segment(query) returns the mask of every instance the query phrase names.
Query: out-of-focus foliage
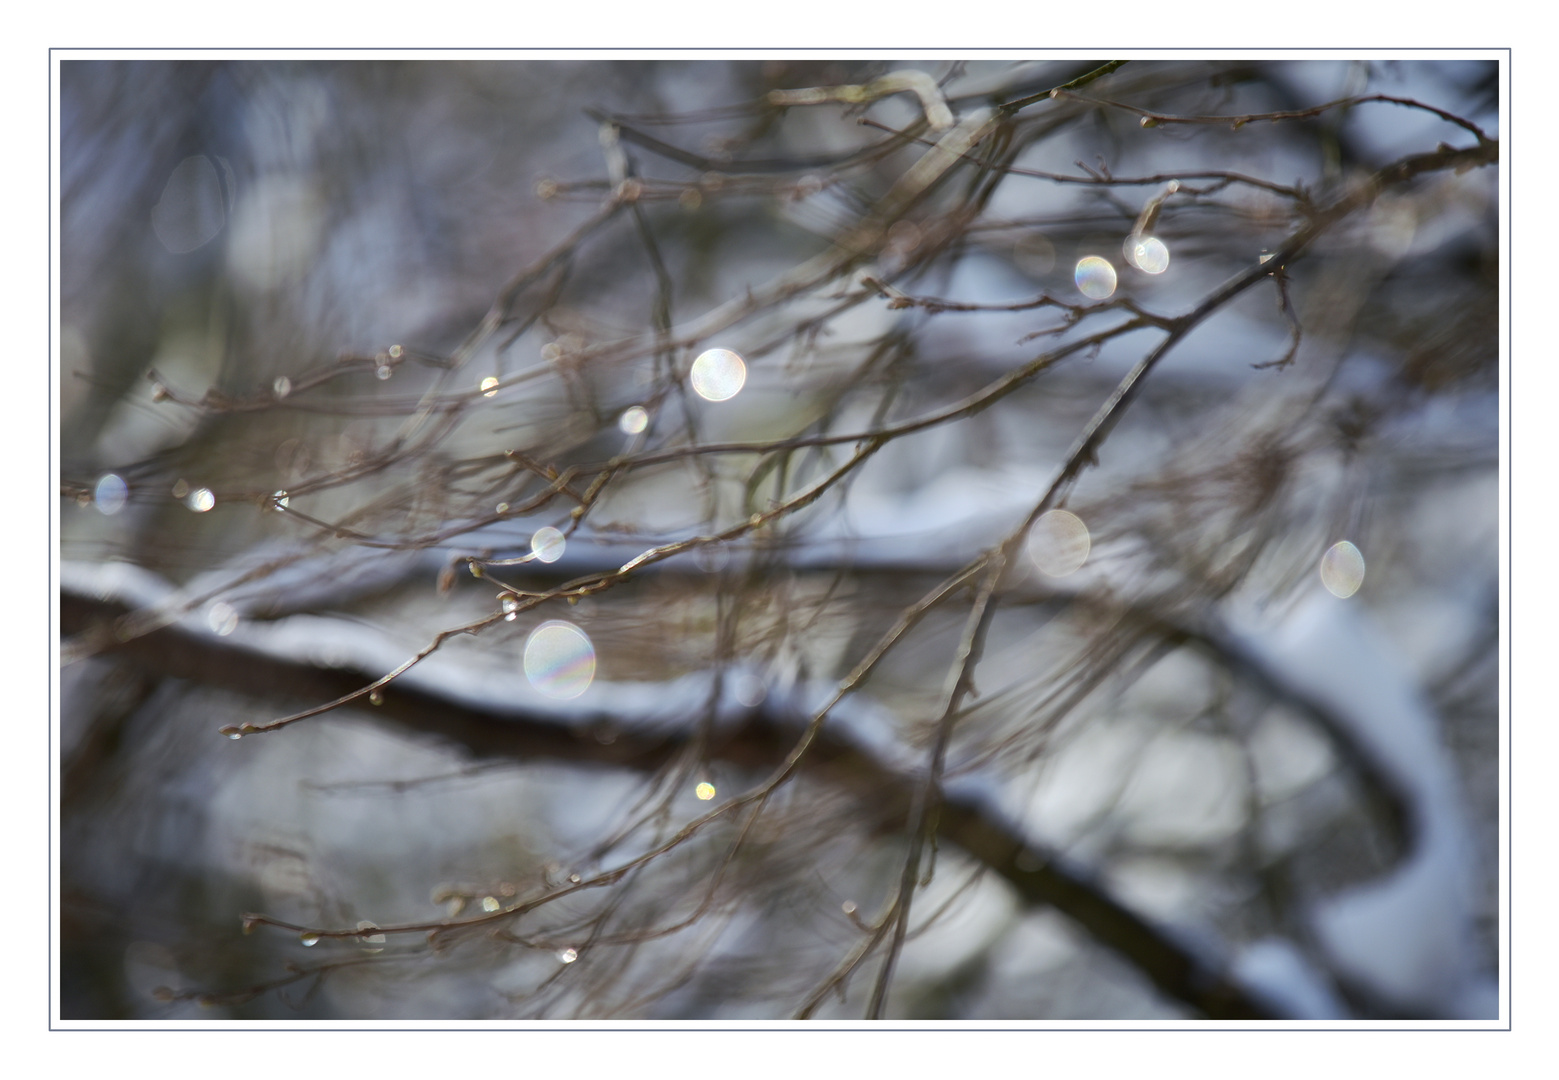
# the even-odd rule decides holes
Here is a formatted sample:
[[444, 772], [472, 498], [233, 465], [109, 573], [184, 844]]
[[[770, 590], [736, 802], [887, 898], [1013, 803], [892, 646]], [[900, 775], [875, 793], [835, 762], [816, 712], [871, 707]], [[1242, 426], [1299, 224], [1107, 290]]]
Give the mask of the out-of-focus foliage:
[[1067, 1018], [1491, 1016], [1496, 940], [1499, 372], [1496, 67], [1493, 62], [65, 62], [61, 69], [62, 1015], [81, 1018]]

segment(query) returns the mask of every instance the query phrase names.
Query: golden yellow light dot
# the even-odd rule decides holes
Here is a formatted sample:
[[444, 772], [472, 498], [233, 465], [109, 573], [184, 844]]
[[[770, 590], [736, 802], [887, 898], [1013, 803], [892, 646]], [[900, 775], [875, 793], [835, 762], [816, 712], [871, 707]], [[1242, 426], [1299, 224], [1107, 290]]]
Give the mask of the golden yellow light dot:
[[500, 380], [493, 376], [488, 376], [481, 380], [480, 389], [484, 396], [491, 397], [495, 395], [499, 386]]
[[711, 784], [707, 782], [702, 782], [697, 785], [695, 789], [695, 793], [700, 800], [707, 801], [712, 800], [716, 794], [716, 788]]

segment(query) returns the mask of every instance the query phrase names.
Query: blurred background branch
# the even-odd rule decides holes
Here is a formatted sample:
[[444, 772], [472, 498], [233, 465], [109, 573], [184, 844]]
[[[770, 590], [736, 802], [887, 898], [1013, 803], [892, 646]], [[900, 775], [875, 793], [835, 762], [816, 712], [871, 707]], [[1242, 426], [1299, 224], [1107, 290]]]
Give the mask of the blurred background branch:
[[815, 62], [64, 62], [61, 75], [62, 365], [62, 975], [67, 1016], [662, 1017], [1449, 1017], [1493, 1015], [1497, 826], [1498, 118], [1494, 62]]

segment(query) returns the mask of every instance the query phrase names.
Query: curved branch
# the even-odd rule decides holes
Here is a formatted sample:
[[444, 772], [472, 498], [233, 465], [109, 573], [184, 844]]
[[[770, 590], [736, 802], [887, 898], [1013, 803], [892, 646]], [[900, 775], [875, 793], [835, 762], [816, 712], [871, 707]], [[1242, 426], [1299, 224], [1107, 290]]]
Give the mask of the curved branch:
[[[1053, 907], [1082, 926], [1095, 940], [1124, 958], [1167, 995], [1210, 1019], [1281, 1018], [1282, 1009], [1232, 979], [1190, 945], [1120, 902], [1087, 874], [1029, 839], [995, 808], [965, 797], [938, 792], [937, 831], [1006, 879], [1030, 905]], [[553, 760], [579, 765], [654, 771], [679, 755], [688, 736], [625, 732], [608, 745], [591, 738], [587, 724], [569, 728], [545, 717], [520, 711], [501, 713], [474, 708], [419, 689], [397, 687], [387, 694], [372, 716], [411, 732], [456, 745], [478, 757], [515, 761]], [[274, 697], [278, 692], [313, 700], [361, 688], [363, 674], [280, 659], [235, 644], [168, 627], [106, 649], [162, 676], [194, 681], [251, 697]], [[877, 828], [899, 829], [913, 802], [919, 778], [901, 774], [830, 728], [818, 733], [800, 767], [812, 776], [856, 794]], [[739, 766], [757, 769], [787, 758], [796, 734], [786, 718], [756, 709], [744, 725], [712, 734], [707, 753]], [[82, 633], [107, 625], [125, 610], [118, 604], [65, 592], [61, 598], [61, 632]], [[378, 927], [369, 932], [386, 933], [394, 928]]]

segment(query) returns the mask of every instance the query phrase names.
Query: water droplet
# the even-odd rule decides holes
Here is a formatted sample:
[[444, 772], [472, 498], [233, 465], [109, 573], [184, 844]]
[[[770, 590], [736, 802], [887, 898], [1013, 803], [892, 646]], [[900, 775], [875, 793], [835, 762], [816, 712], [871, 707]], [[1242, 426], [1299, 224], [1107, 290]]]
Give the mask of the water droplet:
[[217, 601], [211, 605], [207, 612], [207, 623], [212, 632], [220, 636], [229, 636], [236, 628], [239, 621], [239, 614], [232, 606], [222, 601]]
[[188, 483], [181, 478], [175, 481], [171, 489], [172, 496], [177, 499], [184, 499], [188, 494], [190, 490]]
[[484, 911], [491, 913], [499, 910], [501, 906], [500, 901], [495, 897], [488, 895], [481, 900], [480, 905]]
[[578, 957], [578, 953], [576, 949], [572, 948], [565, 948], [557, 954], [558, 960], [564, 964], [569, 964], [575, 962]]
[[713, 799], [716, 794], [716, 789], [713, 784], [706, 782], [701, 782], [696, 786], [695, 791], [697, 798], [703, 801], [708, 801]]
[[543, 345], [540, 351], [540, 355], [543, 360], [549, 362], [554, 362], [560, 359], [563, 354], [563, 349], [559, 342], [554, 341]]
[[724, 547], [716, 545], [703, 545], [694, 549], [693, 556], [695, 564], [703, 571], [707, 573], [718, 573], [724, 569], [728, 563], [729, 557], [728, 553]]
[[242, 918], [242, 933], [246, 935], [252, 934], [261, 923], [260, 917], [246, 913]]
[[[361, 935], [358, 940], [364, 951], [371, 954], [382, 952], [387, 937], [381, 933]], [[362, 931], [380, 929], [375, 923], [367, 920], [357, 922], [357, 930]]]
[[219, 729], [219, 733], [232, 740], [236, 740], [241, 738], [243, 733], [238, 727], [232, 725], [228, 725]]
[[1089, 554], [1091, 542], [1088, 530], [1080, 518], [1068, 511], [1057, 509], [1042, 514], [1032, 527], [1027, 544], [1028, 553], [1040, 571], [1051, 577], [1061, 577], [1073, 573], [1083, 565]]
[[500, 381], [497, 377], [489, 376], [482, 379], [479, 386], [480, 391], [487, 397], [491, 397], [495, 396], [498, 390]]
[[288, 493], [284, 490], [278, 490], [272, 494], [272, 502], [274, 507], [278, 510], [285, 510], [289, 507], [290, 499]]
[[1074, 274], [1074, 279], [1077, 289], [1090, 299], [1101, 300], [1110, 297], [1116, 289], [1117, 275], [1113, 265], [1106, 259], [1096, 256], [1087, 256], [1077, 262]]
[[92, 498], [101, 513], [111, 516], [122, 510], [127, 501], [128, 487], [122, 478], [112, 473], [107, 473], [100, 478], [95, 486]]
[[166, 387], [159, 383], [154, 383], [151, 394], [153, 402], [161, 402], [168, 399], [169, 393]]
[[700, 207], [702, 200], [702, 194], [695, 188], [685, 188], [680, 194], [678, 200], [680, 206], [687, 211], [695, 211]]
[[572, 883], [577, 884], [582, 881], [581, 875], [577, 873], [572, 873], [568, 876], [568, 880]]
[[534, 190], [538, 198], [545, 200], [549, 200], [555, 197], [560, 190], [558, 182], [549, 178], [542, 178], [535, 183]]
[[698, 356], [690, 369], [690, 379], [693, 389], [702, 397], [712, 402], [722, 402], [733, 398], [744, 386], [746, 379], [746, 365], [742, 358], [731, 350], [718, 348], [708, 350]]
[[495, 505], [495, 512], [500, 515], [507, 514], [510, 509], [510, 505], [506, 502], [501, 501]]
[[1166, 186], [1166, 191], [1172, 194], [1178, 192], [1182, 186], [1178, 179], [1171, 179]]
[[618, 425], [623, 432], [629, 434], [637, 434], [644, 431], [648, 423], [648, 413], [643, 407], [635, 405], [628, 408], [619, 417]]
[[1274, 258], [1275, 253], [1264, 252], [1259, 255], [1259, 263], [1264, 264]]
[[1365, 575], [1365, 560], [1357, 547], [1349, 541], [1341, 541], [1328, 548], [1320, 562], [1320, 574], [1323, 584], [1331, 593], [1339, 598], [1348, 598], [1355, 594], [1361, 586]]
[[199, 513], [207, 512], [214, 507], [216, 501], [214, 495], [209, 489], [202, 487], [190, 492], [186, 500], [186, 505], [193, 511]]
[[583, 694], [595, 677], [596, 657], [592, 643], [584, 632], [568, 622], [554, 620], [541, 624], [530, 633], [524, 646], [523, 665], [526, 676], [534, 688], [545, 696], [561, 700], [571, 699]]
[[741, 705], [748, 707], [754, 707], [762, 703], [767, 694], [767, 689], [762, 679], [750, 674], [743, 674], [737, 678], [734, 689], [736, 698]]
[[164, 986], [158, 986], [152, 990], [151, 994], [154, 999], [163, 1002], [169, 1002], [173, 1001], [175, 997], [175, 993], [171, 988]]
[[1169, 251], [1163, 242], [1154, 237], [1129, 236], [1125, 244], [1125, 258], [1129, 264], [1146, 273], [1154, 275], [1161, 274], [1167, 269], [1169, 262]]
[[273, 388], [274, 396], [279, 400], [284, 399], [290, 394], [292, 387], [290, 379], [286, 376], [278, 376], [273, 383]]
[[300, 944], [306, 947], [312, 947], [319, 942], [320, 937], [317, 933], [309, 932], [303, 932], [299, 938]]
[[380, 364], [376, 370], [376, 377], [382, 381], [390, 379], [393, 373], [393, 368], [388, 364]]
[[534, 533], [531, 540], [531, 548], [534, 557], [544, 563], [554, 563], [563, 556], [566, 546], [566, 538], [557, 528], [545, 526]]
[[382, 705], [384, 698], [382, 689], [376, 688], [369, 693], [369, 700], [372, 705], [377, 706]]
[[848, 915], [853, 914], [858, 910], [856, 905], [853, 901], [847, 900], [841, 904], [842, 911]]
[[388, 356], [393, 359], [398, 359], [403, 355], [404, 351], [403, 346], [396, 344], [389, 347], [387, 351]]
[[83, 492], [77, 495], [76, 500], [78, 507], [84, 509], [91, 505], [93, 500], [91, 494]]
[[1039, 277], [1048, 274], [1055, 268], [1056, 254], [1054, 246], [1049, 239], [1037, 232], [1019, 238], [1014, 245], [1013, 258], [1020, 269], [1032, 276]]

